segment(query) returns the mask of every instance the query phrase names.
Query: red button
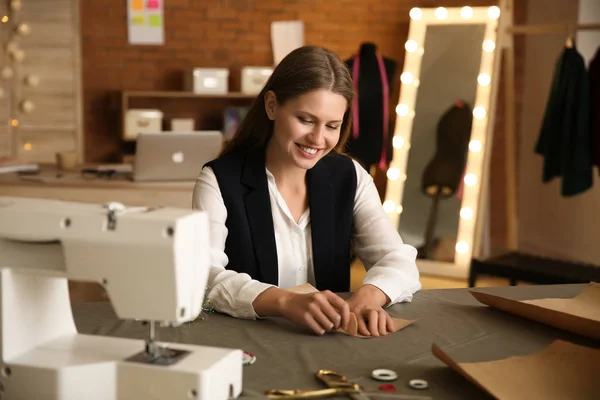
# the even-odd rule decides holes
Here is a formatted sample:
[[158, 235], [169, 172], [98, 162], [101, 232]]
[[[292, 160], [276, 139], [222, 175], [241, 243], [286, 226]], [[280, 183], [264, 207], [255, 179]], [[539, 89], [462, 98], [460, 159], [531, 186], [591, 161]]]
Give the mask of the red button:
[[379, 386], [379, 389], [383, 391], [390, 392], [396, 392], [396, 389], [394, 385], [392, 384], [383, 384]]

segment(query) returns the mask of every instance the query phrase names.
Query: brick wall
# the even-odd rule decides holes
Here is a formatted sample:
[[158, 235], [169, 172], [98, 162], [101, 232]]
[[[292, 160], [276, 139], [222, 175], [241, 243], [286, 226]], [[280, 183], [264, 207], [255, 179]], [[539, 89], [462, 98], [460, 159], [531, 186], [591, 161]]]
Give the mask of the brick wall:
[[[363, 41], [375, 42], [385, 56], [395, 60], [401, 71], [409, 24], [408, 12], [412, 7], [465, 6], [465, 0], [201, 0], [165, 0], [166, 42], [164, 46], [132, 46], [127, 44], [126, 1], [112, 2], [109, 7], [105, 1], [87, 0], [81, 2], [85, 145], [86, 161], [119, 161], [121, 154], [119, 92], [123, 90], [180, 90], [182, 86], [181, 70], [190, 67], [228, 67], [231, 73], [230, 90], [239, 90], [239, 70], [246, 65], [267, 65], [272, 63], [270, 40], [270, 21], [297, 19], [305, 21], [305, 43], [328, 47], [344, 58], [351, 56]], [[495, 135], [492, 163], [492, 214], [493, 244], [501, 246], [503, 239], [503, 163], [502, 130]], [[473, 0], [468, 2], [470, 6], [486, 6], [496, 4], [495, 0]], [[393, 98], [398, 97], [399, 79], [394, 79]], [[497, 119], [497, 126], [501, 127], [503, 118], [501, 113]]]

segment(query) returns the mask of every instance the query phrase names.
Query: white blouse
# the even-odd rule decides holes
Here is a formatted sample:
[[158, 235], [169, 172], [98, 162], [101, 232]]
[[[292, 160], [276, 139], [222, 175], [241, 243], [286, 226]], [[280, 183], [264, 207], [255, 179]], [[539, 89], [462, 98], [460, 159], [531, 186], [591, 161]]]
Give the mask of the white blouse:
[[[367, 271], [363, 284], [371, 284], [382, 290], [392, 300], [387, 306], [400, 302], [410, 302], [415, 292], [421, 289], [416, 261], [417, 250], [411, 246], [404, 244], [397, 231], [384, 211], [372, 178], [360, 164], [353, 160], [357, 175], [357, 186], [354, 205], [354, 230], [352, 247], [355, 253], [362, 261]], [[259, 318], [252, 305], [257, 296], [272, 285], [252, 279], [248, 274], [226, 269], [228, 258], [224, 251], [228, 231], [226, 227], [227, 210], [224, 204], [216, 177], [211, 167], [204, 167], [197, 179], [193, 194], [193, 209], [207, 211], [210, 222], [210, 255], [211, 265], [208, 281], [207, 294], [216, 310], [237, 317], [253, 319]], [[315, 284], [311, 240], [310, 213], [308, 208], [296, 223], [277, 187], [274, 176], [266, 169], [278, 258], [278, 287], [283, 289], [306, 283]]]

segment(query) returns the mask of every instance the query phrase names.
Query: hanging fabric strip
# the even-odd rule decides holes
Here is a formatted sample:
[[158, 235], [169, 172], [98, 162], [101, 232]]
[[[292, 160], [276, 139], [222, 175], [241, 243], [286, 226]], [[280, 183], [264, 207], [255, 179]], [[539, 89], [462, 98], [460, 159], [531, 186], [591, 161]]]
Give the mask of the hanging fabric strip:
[[[387, 169], [387, 148], [389, 124], [389, 91], [388, 80], [383, 59], [377, 52], [376, 57], [377, 57], [382, 84], [383, 98], [383, 127], [382, 148], [380, 160], [378, 164], [379, 168], [383, 170]], [[353, 138], [357, 139], [359, 135], [359, 113], [358, 98], [359, 64], [359, 58], [358, 54], [354, 57], [353, 64], [353, 83], [355, 91], [355, 95], [353, 101]]]

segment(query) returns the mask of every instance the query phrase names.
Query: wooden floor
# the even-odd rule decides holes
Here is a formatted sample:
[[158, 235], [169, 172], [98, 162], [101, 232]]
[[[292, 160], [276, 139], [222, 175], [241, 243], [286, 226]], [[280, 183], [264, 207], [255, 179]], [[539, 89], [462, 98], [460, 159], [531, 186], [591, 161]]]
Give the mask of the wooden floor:
[[[466, 279], [464, 280], [439, 277], [431, 276], [421, 275], [420, 280], [423, 290], [428, 289], [466, 288], [468, 287], [468, 283]], [[354, 291], [361, 285], [366, 273], [364, 266], [360, 261], [355, 261], [352, 266], [351, 273], [351, 290]], [[476, 287], [509, 286], [509, 281], [505, 279], [486, 277], [481, 276], [477, 278]], [[522, 285], [526, 283], [518, 283]]]

